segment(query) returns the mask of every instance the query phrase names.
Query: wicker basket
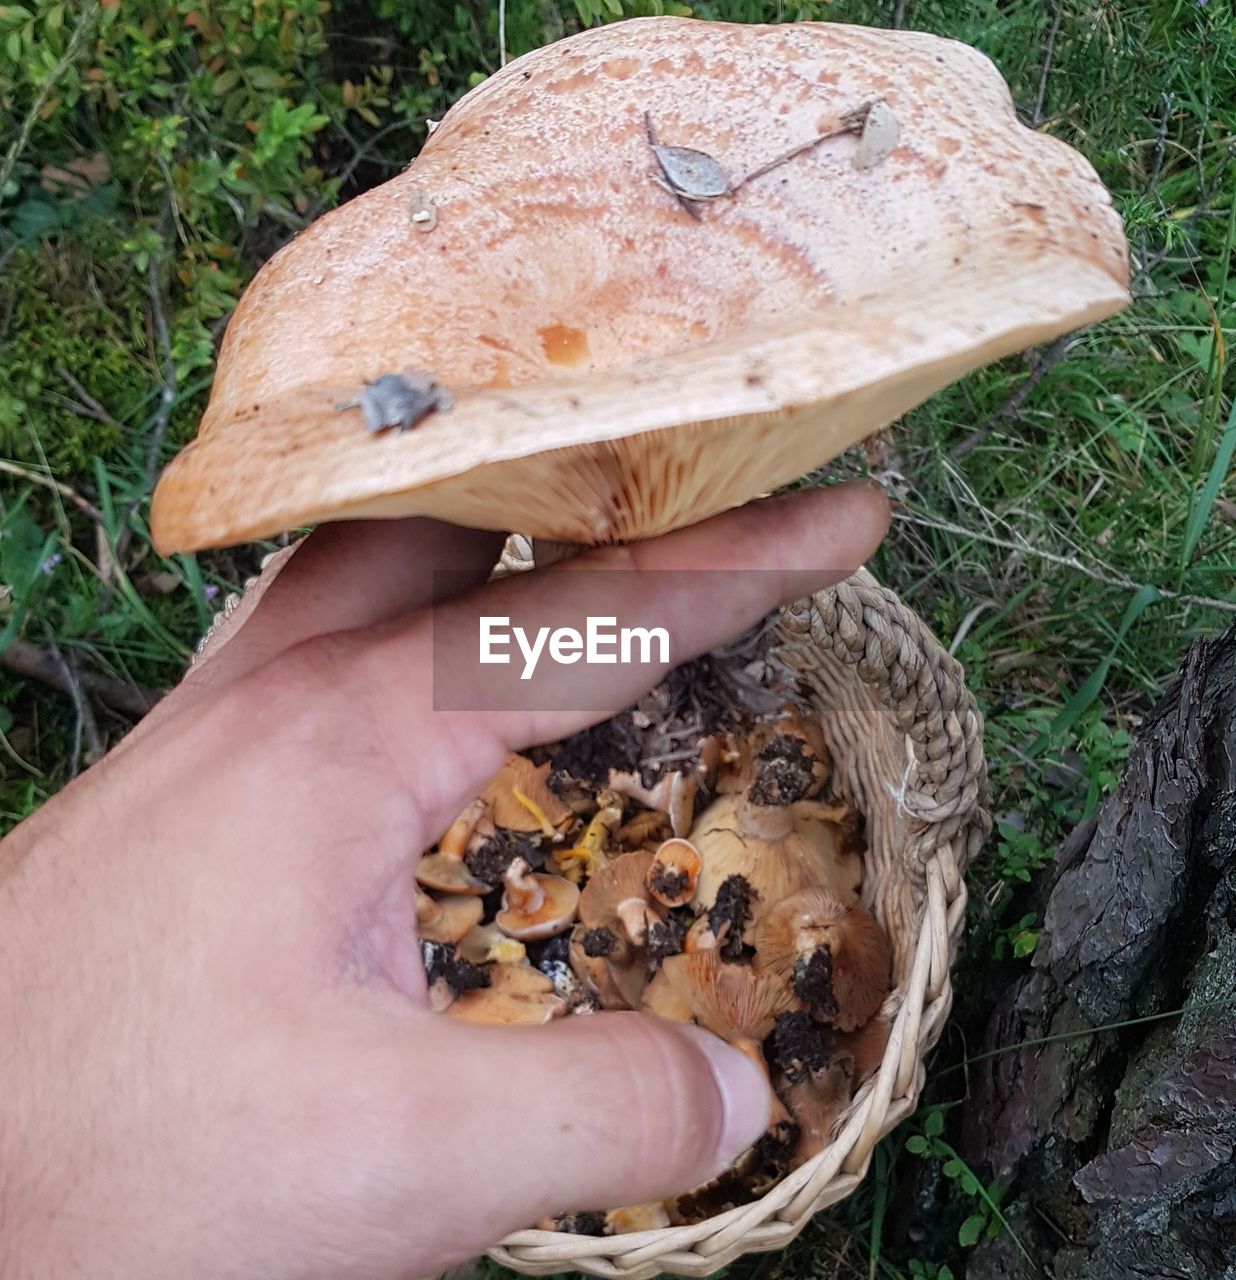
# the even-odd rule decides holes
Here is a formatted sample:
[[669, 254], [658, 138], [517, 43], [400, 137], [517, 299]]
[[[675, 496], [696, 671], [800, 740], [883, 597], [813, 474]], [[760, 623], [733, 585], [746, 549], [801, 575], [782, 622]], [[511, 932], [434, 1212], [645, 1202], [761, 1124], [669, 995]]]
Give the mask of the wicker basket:
[[[981, 717], [958, 664], [896, 595], [861, 570], [845, 582], [784, 610], [772, 636], [781, 660], [798, 672], [815, 706], [834, 762], [835, 788], [865, 815], [867, 843], [861, 899], [883, 924], [893, 943], [896, 986], [884, 1010], [896, 1019], [880, 1070], [862, 1086], [840, 1121], [836, 1138], [824, 1151], [788, 1176], [761, 1199], [692, 1225], [607, 1237], [592, 1237], [530, 1229], [512, 1233], [489, 1256], [514, 1270], [538, 1276], [572, 1269], [600, 1276], [639, 1280], [661, 1273], [706, 1277], [743, 1253], [780, 1250], [796, 1237], [814, 1214], [848, 1196], [863, 1179], [876, 1143], [914, 1110], [924, 1077], [923, 1057], [937, 1041], [951, 1006], [950, 967], [963, 929], [966, 898], [963, 871], [989, 832]], [[523, 548], [509, 546], [503, 567], [520, 568]]]
[[[867, 845], [862, 900], [887, 930], [893, 944], [896, 985], [884, 1011], [896, 1019], [880, 1070], [862, 1086], [840, 1121], [836, 1138], [824, 1151], [791, 1174], [759, 1200], [692, 1225], [605, 1238], [528, 1229], [511, 1234], [489, 1256], [514, 1270], [538, 1276], [573, 1269], [599, 1276], [642, 1280], [662, 1272], [705, 1277], [745, 1253], [783, 1249], [815, 1214], [849, 1195], [863, 1179], [876, 1143], [914, 1110], [924, 1077], [923, 1056], [936, 1043], [951, 1006], [950, 967], [963, 929], [966, 900], [963, 871], [989, 832], [981, 717], [958, 662], [948, 655], [919, 618], [863, 570], [846, 581], [782, 611], [780, 624], [769, 633], [782, 661], [798, 672], [817, 710], [834, 765], [833, 784], [865, 816]], [[199, 651], [221, 647], [287, 558], [290, 547], [270, 559], [258, 590], [228, 600]], [[511, 538], [497, 573], [519, 572], [532, 564], [526, 539]], [[543, 563], [575, 549], [537, 544]]]

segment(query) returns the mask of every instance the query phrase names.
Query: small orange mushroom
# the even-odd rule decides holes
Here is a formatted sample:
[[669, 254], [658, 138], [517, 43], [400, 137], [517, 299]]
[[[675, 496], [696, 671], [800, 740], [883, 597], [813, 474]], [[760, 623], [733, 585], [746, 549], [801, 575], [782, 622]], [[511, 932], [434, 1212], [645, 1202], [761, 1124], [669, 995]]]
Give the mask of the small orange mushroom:
[[653, 861], [653, 853], [638, 850], [616, 858], [592, 877], [580, 896], [579, 912], [581, 921], [589, 928], [620, 926], [627, 939], [635, 946], [643, 946], [647, 938], [649, 927], [660, 922], [660, 914], [651, 901], [647, 887], [647, 876]]
[[480, 923], [483, 912], [483, 905], [479, 897], [471, 895], [450, 895], [436, 899], [418, 889], [416, 895], [417, 931], [421, 940], [443, 943], [459, 943], [461, 939]]
[[518, 857], [511, 862], [506, 874], [502, 908], [495, 921], [501, 931], [511, 937], [526, 941], [548, 938], [567, 931], [575, 920], [580, 898], [580, 890], [563, 877], [531, 872], [527, 861]]
[[654, 856], [647, 873], [645, 883], [650, 895], [667, 908], [684, 906], [694, 896], [702, 865], [700, 853], [688, 839], [676, 837], [661, 844]]
[[416, 866], [415, 879], [422, 887], [449, 894], [484, 895], [494, 887], [479, 880], [472, 875], [464, 861], [464, 856], [471, 838], [485, 811], [486, 802], [479, 798], [471, 803], [450, 826], [439, 841], [436, 852], [422, 856]]

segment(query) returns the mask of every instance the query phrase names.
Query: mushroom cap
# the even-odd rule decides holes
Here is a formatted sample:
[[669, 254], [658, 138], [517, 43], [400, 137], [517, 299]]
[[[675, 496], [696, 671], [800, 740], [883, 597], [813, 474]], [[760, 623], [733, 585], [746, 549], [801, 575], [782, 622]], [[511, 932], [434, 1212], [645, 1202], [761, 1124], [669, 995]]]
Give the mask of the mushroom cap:
[[692, 906], [706, 909], [714, 903], [721, 884], [732, 874], [746, 877], [764, 905], [776, 903], [809, 886], [825, 885], [848, 901], [856, 897], [863, 864], [838, 825], [813, 817], [808, 803], [774, 811], [778, 820], [786, 816], [792, 824], [789, 834], [774, 841], [743, 833], [744, 797], [733, 793], [720, 796], [699, 815], [691, 835], [703, 862]]
[[670, 1220], [664, 1204], [660, 1202], [650, 1202], [643, 1204], [624, 1207], [608, 1211], [605, 1216], [609, 1233], [614, 1235], [625, 1234], [668, 1227]]
[[687, 994], [688, 982], [683, 975], [676, 975], [674, 970], [684, 968], [690, 956], [682, 954], [666, 957], [658, 971], [643, 990], [640, 1005], [640, 1010], [671, 1021], [690, 1022], [693, 1018], [693, 1005]]
[[643, 991], [648, 980], [645, 955], [631, 948], [623, 938], [615, 938], [622, 950], [622, 962], [615, 956], [589, 956], [585, 950], [582, 939], [588, 927], [581, 924], [574, 931], [570, 942], [569, 957], [573, 972], [597, 998], [605, 1010], [635, 1009], [639, 1007]]
[[701, 857], [696, 847], [687, 839], [676, 837], [662, 843], [656, 852], [646, 874], [646, 886], [650, 895], [665, 907], [672, 908], [685, 905], [694, 895], [702, 865]]
[[542, 873], [529, 873], [528, 877], [540, 888], [540, 901], [534, 906], [521, 907], [512, 901], [509, 887], [503, 899], [503, 908], [494, 919], [500, 930], [510, 937], [526, 941], [545, 939], [567, 931], [575, 921], [580, 900], [580, 891], [577, 886], [563, 877]]
[[423, 855], [416, 865], [415, 876], [416, 882], [424, 888], [450, 895], [483, 895], [492, 891], [493, 887], [475, 878], [462, 860], [441, 853]]
[[[751, 25], [649, 17], [590, 30], [518, 58], [453, 106], [406, 172], [322, 218], [266, 263], [231, 318], [200, 434], [163, 473], [151, 513], [160, 552], [234, 543], [329, 519], [431, 515], [460, 524], [582, 543], [641, 538], [697, 521], [800, 477], [975, 367], [1106, 316], [1127, 304], [1127, 252], [1120, 222], [1090, 164], [1061, 141], [1021, 126], [1003, 78], [974, 48], [926, 34], [820, 23]], [[356, 402], [368, 382], [397, 373], [433, 375], [455, 402], [404, 431], [370, 431]], [[662, 145], [703, 150], [719, 163], [735, 193], [688, 208], [661, 184], [644, 117]], [[853, 132], [833, 136], [744, 184], [739, 179], [881, 99], [901, 126], [897, 147], [873, 165]], [[429, 201], [437, 216], [413, 222]]]
[[815, 1156], [827, 1146], [841, 1114], [851, 1097], [850, 1076], [841, 1066], [832, 1066], [816, 1077], [784, 1086], [780, 1095], [799, 1130], [794, 1153], [794, 1162], [796, 1166]]
[[566, 1012], [566, 1004], [554, 991], [552, 981], [530, 965], [522, 964], [495, 964], [490, 969], [491, 981], [489, 987], [463, 993], [445, 1010], [446, 1015], [466, 1022], [501, 1025], [540, 1025]]
[[463, 959], [475, 965], [482, 965], [493, 962], [506, 963], [520, 963], [526, 959], [526, 950], [521, 942], [503, 933], [496, 923], [479, 924], [469, 931], [457, 944], [457, 954]]
[[799, 958], [812, 956], [822, 946], [831, 952], [831, 984], [837, 1012], [826, 1020], [845, 1032], [861, 1026], [876, 1014], [891, 989], [892, 952], [887, 936], [871, 914], [856, 903], [844, 903], [827, 889], [809, 888], [770, 906], [756, 917], [750, 931], [757, 971], [788, 977]]
[[745, 965], [723, 963], [719, 951], [711, 949], [671, 958], [664, 963], [669, 976], [666, 980], [678, 999], [689, 1003], [698, 1024], [729, 1041], [762, 1041], [771, 1031], [777, 1015], [790, 1009], [796, 1003], [787, 983], [777, 975], [757, 973]]
[[646, 882], [654, 857], [651, 851], [641, 850], [621, 855], [596, 872], [582, 891], [579, 904], [579, 919], [588, 928], [608, 927], [619, 918], [619, 912], [625, 903], [634, 901], [648, 903], [649, 897]]
[[422, 940], [434, 942], [457, 943], [480, 923], [483, 913], [483, 904], [480, 897], [472, 895], [448, 895], [435, 899], [424, 893], [417, 892], [417, 933]]
[[549, 761], [537, 767], [527, 757], [511, 752], [502, 767], [483, 789], [482, 796], [489, 806], [491, 820], [496, 826], [522, 832], [536, 832], [543, 829], [529, 805], [517, 798], [516, 789], [540, 811], [554, 829], [573, 818], [575, 813], [548, 789]]

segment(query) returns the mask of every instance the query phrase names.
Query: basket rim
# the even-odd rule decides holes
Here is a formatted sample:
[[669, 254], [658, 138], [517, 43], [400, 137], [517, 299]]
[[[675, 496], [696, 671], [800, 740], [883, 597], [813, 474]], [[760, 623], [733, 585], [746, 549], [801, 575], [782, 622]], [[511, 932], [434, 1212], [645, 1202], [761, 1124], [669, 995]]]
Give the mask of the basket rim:
[[[924, 1078], [923, 1058], [939, 1038], [952, 1003], [950, 968], [963, 932], [967, 894], [962, 872], [989, 830], [981, 717], [961, 667], [915, 613], [863, 568], [845, 581], [781, 610], [781, 630], [819, 650], [825, 615], [833, 618], [832, 651], [869, 687], [884, 694], [907, 738], [907, 775], [933, 751], [936, 726], [924, 724], [945, 709], [950, 734], [959, 739], [948, 772], [933, 770], [949, 782], [944, 804], [930, 787], [915, 796], [924, 891], [909, 971], [884, 1008], [893, 1015], [893, 1029], [880, 1066], [849, 1103], [834, 1141], [756, 1200], [695, 1223], [609, 1237], [592, 1237], [528, 1228], [512, 1232], [487, 1251], [489, 1257], [516, 1271], [542, 1275], [572, 1269], [599, 1276], [639, 1280], [661, 1273], [706, 1276], [744, 1253], [783, 1249], [819, 1211], [849, 1195], [865, 1176], [876, 1144], [915, 1109]], [[503, 564], [516, 571], [527, 565], [527, 544], [509, 541]], [[928, 675], [927, 680], [905, 681], [906, 667]], [[913, 702], [915, 715], [901, 714]]]

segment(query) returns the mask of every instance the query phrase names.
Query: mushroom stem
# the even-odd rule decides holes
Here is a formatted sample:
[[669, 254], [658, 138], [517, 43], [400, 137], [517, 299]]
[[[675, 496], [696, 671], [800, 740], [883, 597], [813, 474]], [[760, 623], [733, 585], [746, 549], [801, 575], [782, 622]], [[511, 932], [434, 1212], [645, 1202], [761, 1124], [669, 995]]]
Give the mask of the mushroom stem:
[[770, 1112], [768, 1128], [774, 1128], [779, 1124], [793, 1120], [774, 1089], [769, 1071], [760, 1044], [748, 1036], [736, 1034], [726, 1038], [727, 1042], [746, 1056], [758, 1067], [768, 1082], [770, 1101]]
[[442, 915], [442, 909], [435, 899], [417, 887], [415, 891], [416, 915], [418, 925], [431, 925], [439, 921]]
[[794, 827], [794, 813], [790, 806], [756, 804], [745, 796], [737, 807], [736, 818], [741, 833], [748, 837], [770, 842], [782, 839], [790, 834]]
[[659, 918], [643, 898], [629, 898], [620, 903], [617, 908], [617, 915], [631, 943], [636, 946], [643, 946], [646, 940], [649, 926], [657, 922]]
[[453, 861], [462, 861], [470, 838], [485, 811], [486, 802], [479, 798], [471, 802], [454, 821], [441, 838], [438, 844], [438, 854]]
[[504, 900], [506, 908], [522, 913], [532, 915], [541, 908], [545, 900], [545, 892], [524, 858], [518, 857], [511, 862], [506, 874]]

